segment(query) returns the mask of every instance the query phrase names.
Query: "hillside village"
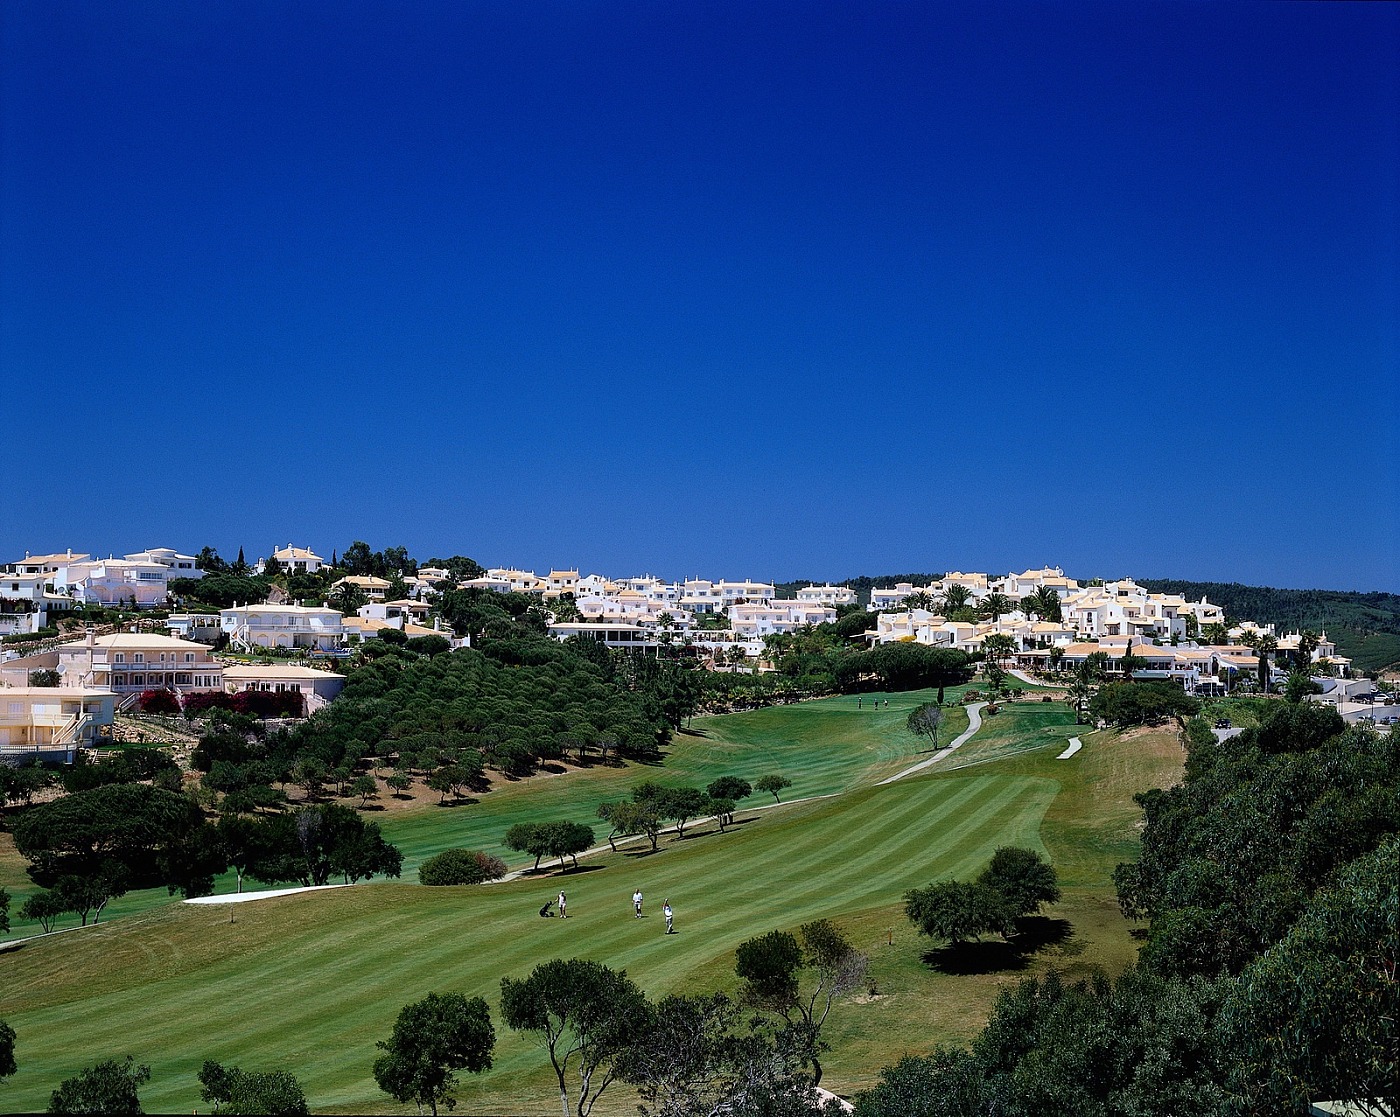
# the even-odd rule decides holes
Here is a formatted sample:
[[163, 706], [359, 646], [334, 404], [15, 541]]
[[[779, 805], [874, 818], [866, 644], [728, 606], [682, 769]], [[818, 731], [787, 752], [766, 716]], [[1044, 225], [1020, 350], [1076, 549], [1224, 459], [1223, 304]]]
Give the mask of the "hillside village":
[[[471, 625], [444, 613], [445, 603], [527, 598], [554, 640], [587, 639], [616, 651], [684, 658], [711, 672], [770, 673], [785, 642], [848, 617], [841, 632], [854, 645], [916, 644], [996, 659], [1022, 676], [1075, 671], [1094, 655], [1107, 670], [1121, 670], [1125, 656], [1135, 679], [1171, 681], [1191, 695], [1216, 696], [1242, 689], [1282, 687], [1292, 669], [1306, 663], [1319, 700], [1336, 706], [1348, 720], [1376, 720], [1374, 684], [1352, 677], [1351, 663], [1323, 633], [1276, 632], [1272, 624], [1227, 619], [1218, 605], [1146, 590], [1131, 579], [1081, 582], [1054, 566], [1003, 575], [954, 571], [921, 585], [903, 581], [874, 587], [865, 601], [848, 585], [806, 584], [785, 599], [772, 582], [693, 578], [672, 582], [649, 575], [617, 578], [571, 569], [482, 568], [468, 559], [418, 566], [401, 547], [377, 556], [357, 542], [342, 559], [289, 543], [253, 563], [227, 563], [209, 549], [195, 556], [164, 547], [105, 559], [71, 551], [12, 559], [0, 577], [0, 689], [0, 747], [6, 759], [70, 759], [77, 748], [108, 737], [120, 711], [206, 704], [214, 696], [255, 695], [284, 716], [308, 716], [334, 699], [346, 682], [342, 667], [373, 640], [424, 641], [444, 649], [471, 644]], [[217, 608], [202, 589], [221, 581], [260, 595]]]

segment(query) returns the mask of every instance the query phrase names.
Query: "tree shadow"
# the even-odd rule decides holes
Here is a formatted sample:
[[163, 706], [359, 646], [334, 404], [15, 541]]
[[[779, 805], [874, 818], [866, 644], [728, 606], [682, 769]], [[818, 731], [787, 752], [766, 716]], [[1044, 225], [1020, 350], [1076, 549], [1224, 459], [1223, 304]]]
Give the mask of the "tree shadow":
[[703, 738], [708, 738], [711, 736], [707, 730], [698, 730], [687, 727], [682, 727], [676, 732], [689, 736]]
[[544, 762], [539, 765], [539, 770], [547, 773], [556, 775], [565, 773], [567, 770], [562, 764], [552, 761]]
[[385, 806], [379, 803], [369, 803], [358, 806], [357, 809], [364, 812], [380, 812], [386, 810]]
[[1024, 971], [1030, 964], [1035, 955], [1049, 947], [1059, 947], [1062, 953], [1078, 954], [1085, 948], [1073, 936], [1073, 926], [1068, 920], [1032, 915], [1017, 921], [1018, 932], [1008, 942], [997, 939], [968, 942], [931, 949], [921, 955], [924, 963], [939, 972], [957, 976], [967, 976]]
[[570, 866], [561, 871], [556, 868], [552, 875], [559, 877], [574, 876], [604, 870], [607, 866], [595, 864], [590, 864], [586, 865]]
[[440, 800], [437, 806], [448, 809], [464, 806], [477, 804], [480, 800], [470, 796], [464, 797], [456, 797], [445, 800]]
[[646, 847], [646, 848], [626, 852], [625, 856], [632, 858], [642, 858], [647, 857], [664, 852], [664, 847], [660, 847], [653, 849]]

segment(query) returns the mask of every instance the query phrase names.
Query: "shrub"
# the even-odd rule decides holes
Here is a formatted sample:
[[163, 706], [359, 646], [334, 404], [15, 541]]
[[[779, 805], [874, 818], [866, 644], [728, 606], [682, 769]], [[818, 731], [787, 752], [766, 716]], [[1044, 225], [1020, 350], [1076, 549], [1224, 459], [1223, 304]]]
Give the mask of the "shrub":
[[178, 715], [181, 709], [178, 695], [172, 690], [162, 688], [143, 691], [138, 699], [138, 703], [142, 713], [160, 715]]
[[427, 886], [444, 886], [477, 884], [502, 878], [508, 869], [501, 859], [483, 852], [452, 848], [430, 858], [423, 863], [419, 871], [420, 883]]

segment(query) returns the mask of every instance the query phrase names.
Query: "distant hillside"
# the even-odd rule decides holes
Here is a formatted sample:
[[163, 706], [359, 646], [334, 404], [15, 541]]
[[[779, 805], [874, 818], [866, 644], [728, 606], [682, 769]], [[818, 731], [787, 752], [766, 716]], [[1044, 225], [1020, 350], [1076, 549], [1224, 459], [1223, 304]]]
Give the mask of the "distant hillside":
[[1249, 586], [1236, 583], [1199, 582], [1170, 579], [1138, 579], [1139, 584], [1154, 592], [1174, 593], [1196, 601], [1202, 596], [1223, 607], [1229, 619], [1274, 623], [1281, 633], [1306, 628], [1319, 631], [1325, 628], [1341, 654], [1352, 658], [1356, 671], [1375, 671], [1400, 663], [1400, 593], [1291, 589]]

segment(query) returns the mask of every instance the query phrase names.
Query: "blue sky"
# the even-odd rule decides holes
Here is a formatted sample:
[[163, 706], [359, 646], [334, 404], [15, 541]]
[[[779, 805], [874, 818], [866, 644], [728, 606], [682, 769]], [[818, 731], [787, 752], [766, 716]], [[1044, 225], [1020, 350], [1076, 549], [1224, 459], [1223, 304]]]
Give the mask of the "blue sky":
[[101, 5], [13, 0], [0, 14], [0, 373], [10, 421], [0, 449], [6, 492], [0, 549], [119, 551], [157, 545], [262, 553], [291, 539], [329, 552], [355, 539], [498, 563], [778, 579], [1058, 564], [1077, 574], [1195, 577], [1281, 585], [1400, 590], [1400, 367], [1397, 363], [1400, 7], [1373, 5], [997, 3], [238, 3]]

